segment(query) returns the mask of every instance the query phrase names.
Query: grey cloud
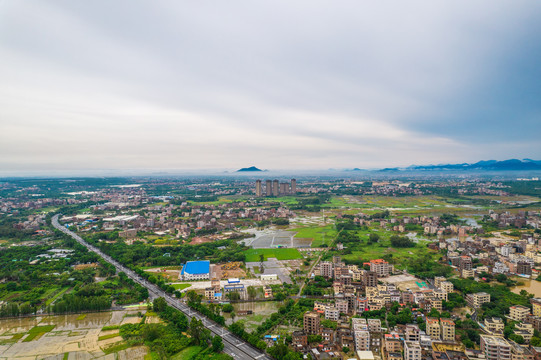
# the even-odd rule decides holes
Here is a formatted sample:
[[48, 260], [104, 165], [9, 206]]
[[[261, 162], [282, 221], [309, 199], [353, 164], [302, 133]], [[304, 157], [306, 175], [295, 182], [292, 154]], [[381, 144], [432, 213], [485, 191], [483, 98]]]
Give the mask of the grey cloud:
[[362, 4], [352, 1], [335, 3], [319, 1], [281, 2], [207, 2], [203, 3], [123, 1], [108, 2], [36, 1], [9, 1], [0, 8], [0, 93], [0, 165], [6, 168], [33, 168], [45, 163], [57, 168], [148, 167], [236, 167], [250, 162], [266, 168], [356, 166], [360, 167], [406, 165], [412, 163], [478, 160], [482, 158], [541, 157], [541, 148], [530, 140], [541, 129], [539, 95], [539, 26], [540, 4], [524, 1], [434, 3], [425, 1]]

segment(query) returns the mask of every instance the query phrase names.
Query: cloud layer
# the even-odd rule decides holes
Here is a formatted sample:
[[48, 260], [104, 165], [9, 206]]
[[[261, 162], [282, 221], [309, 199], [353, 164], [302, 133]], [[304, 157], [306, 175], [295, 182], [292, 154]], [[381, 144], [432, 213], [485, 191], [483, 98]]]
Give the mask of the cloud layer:
[[0, 169], [5, 172], [95, 169], [133, 169], [234, 168], [254, 164], [267, 169], [309, 169], [335, 167], [379, 167], [427, 163], [475, 161], [479, 159], [521, 157], [541, 158], [541, 146], [538, 138], [541, 127], [541, 40], [541, 4], [528, 1], [508, 1], [435, 3], [430, 1], [361, 3], [354, 1], [199, 2], [195, 3], [130, 1], [77, 1], [8, 1], [0, 2]]

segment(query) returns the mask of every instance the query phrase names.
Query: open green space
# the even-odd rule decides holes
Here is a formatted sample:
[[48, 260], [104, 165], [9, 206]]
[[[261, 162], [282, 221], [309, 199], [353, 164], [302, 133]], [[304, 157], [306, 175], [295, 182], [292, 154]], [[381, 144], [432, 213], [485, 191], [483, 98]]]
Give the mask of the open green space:
[[294, 236], [297, 238], [312, 238], [313, 240], [311, 246], [314, 247], [319, 247], [324, 244], [328, 245], [332, 243], [337, 234], [337, 233], [333, 225], [328, 225], [323, 227], [319, 226], [297, 228], [290, 230], [298, 233]]
[[198, 346], [191, 346], [179, 352], [179, 353], [172, 357], [172, 360], [188, 360], [192, 359], [199, 354], [202, 350], [202, 348]]
[[66, 291], [70, 289], [70, 287], [69, 286], [61, 289], [53, 296], [46, 300], [46, 306], [50, 305], [52, 303], [57, 299], [61, 297]]
[[419, 208], [419, 210], [425, 208], [433, 208], [444, 207], [448, 205], [452, 205], [452, 203], [442, 197], [433, 195], [413, 196], [405, 196], [397, 197], [393, 196], [371, 195], [367, 195], [365, 196], [336, 196], [331, 198], [323, 207], [333, 208], [332, 207], [355, 209], [367, 209], [370, 213], [369, 209], [380, 208], [391, 208], [396, 209], [396, 211], [406, 210], [409, 208]]
[[299, 204], [299, 203], [296, 197], [290, 196], [284, 196], [280, 197], [276, 197], [274, 198], [272, 197], [263, 199], [267, 202], [272, 202], [270, 203], [278, 202], [283, 203], [287, 205], [295, 205]]
[[190, 287], [192, 285], [190, 284], [183, 283], [181, 284], [172, 284], [172, 285], [176, 290], [180, 290], [181, 291], [185, 289]]
[[246, 258], [246, 262], [259, 262], [261, 253], [266, 261], [269, 258], [276, 258], [279, 260], [288, 260], [301, 259], [302, 255], [297, 249], [289, 248], [279, 248], [275, 249], [251, 249], [244, 251]]
[[426, 245], [429, 242], [423, 241], [419, 241], [414, 247], [402, 248], [392, 248], [389, 240], [380, 240], [380, 242], [373, 244], [364, 244], [351, 252], [350, 254], [342, 255], [342, 259], [349, 261], [357, 261], [361, 260], [365, 262], [375, 259], [384, 258], [390, 260], [399, 268], [405, 269], [412, 260], [419, 259], [421, 256], [429, 254], [436, 258], [442, 256], [435, 251], [429, 249]]
[[226, 197], [221, 197], [217, 199], [219, 200], [211, 201], [200, 201], [202, 202], [190, 200], [188, 201], [187, 202], [192, 205], [212, 205], [216, 206], [229, 203], [232, 203], [234, 200], [230, 198]]
[[212, 348], [203, 348], [199, 346], [191, 346], [184, 349], [170, 358], [173, 360], [193, 360], [197, 359], [214, 360], [229, 359], [231, 358], [223, 354], [219, 354], [212, 352]]

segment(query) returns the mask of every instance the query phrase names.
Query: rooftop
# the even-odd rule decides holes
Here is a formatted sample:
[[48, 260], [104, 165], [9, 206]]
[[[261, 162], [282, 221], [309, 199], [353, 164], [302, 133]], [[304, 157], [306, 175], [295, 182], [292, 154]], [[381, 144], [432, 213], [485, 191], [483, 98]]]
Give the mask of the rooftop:
[[195, 274], [204, 274], [209, 273], [210, 269], [210, 261], [206, 260], [202, 261], [188, 261], [185, 266], [183, 266], [181, 273], [183, 275], [186, 273], [194, 275]]

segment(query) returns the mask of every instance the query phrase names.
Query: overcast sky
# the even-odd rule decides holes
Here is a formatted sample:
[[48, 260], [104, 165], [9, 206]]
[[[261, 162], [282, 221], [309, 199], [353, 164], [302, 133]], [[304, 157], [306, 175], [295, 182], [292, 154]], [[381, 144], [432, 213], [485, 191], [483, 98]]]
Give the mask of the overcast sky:
[[199, 169], [236, 168], [252, 165], [268, 169], [319, 169], [347, 167], [371, 168], [436, 163], [474, 162], [482, 159], [541, 158], [541, 1], [311, 1], [50, 1], [0, 0], [0, 173], [120, 169]]

